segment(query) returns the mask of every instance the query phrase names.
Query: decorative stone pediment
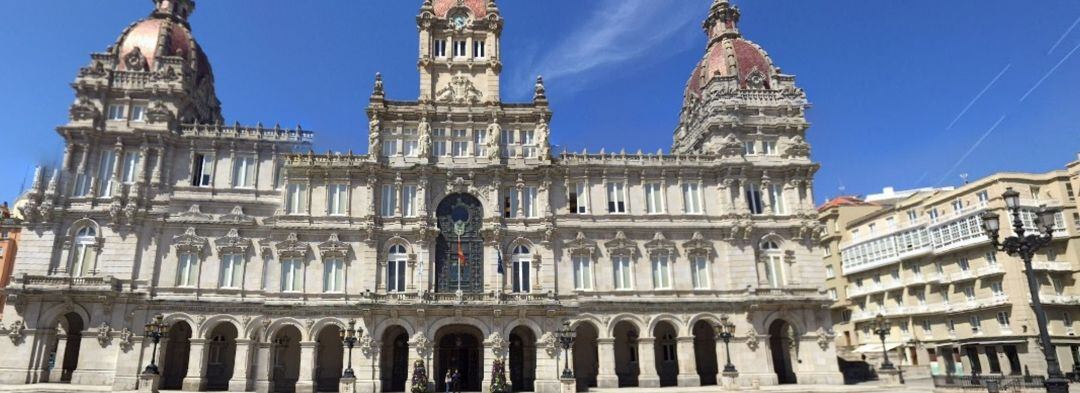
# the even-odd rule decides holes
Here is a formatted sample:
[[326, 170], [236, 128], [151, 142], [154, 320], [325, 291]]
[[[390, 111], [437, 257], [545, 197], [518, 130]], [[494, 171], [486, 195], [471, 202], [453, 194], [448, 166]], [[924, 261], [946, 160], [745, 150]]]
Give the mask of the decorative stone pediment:
[[70, 107], [69, 112], [70, 118], [75, 121], [86, 120], [95, 120], [100, 117], [101, 111], [88, 99], [84, 97], [79, 99], [77, 102]]
[[623, 231], [618, 231], [613, 240], [603, 243], [608, 253], [614, 255], [625, 255], [632, 256], [636, 255], [637, 249], [636, 243], [628, 239]]
[[704, 238], [704, 236], [699, 232], [694, 232], [691, 239], [683, 243], [683, 247], [688, 255], [701, 255], [708, 256], [712, 254], [712, 244]]
[[248, 215], [243, 212], [242, 206], [238, 205], [233, 208], [229, 214], [221, 215], [217, 221], [230, 223], [235, 224], [254, 224], [256, 220], [253, 216]]
[[175, 115], [160, 101], [156, 101], [150, 105], [146, 112], [146, 118], [149, 123], [170, 123], [175, 119]]
[[215, 243], [216, 248], [219, 254], [234, 254], [245, 255], [252, 244], [251, 240], [240, 236], [237, 229], [233, 228], [223, 237], [216, 240]]
[[176, 214], [174, 218], [178, 221], [189, 222], [209, 222], [214, 218], [209, 214], [203, 213], [199, 204], [192, 204], [187, 211]]
[[335, 232], [330, 234], [329, 239], [325, 242], [319, 244], [318, 247], [322, 258], [345, 258], [348, 254], [350, 250], [350, 245], [347, 243], [339, 240], [339, 235]]
[[562, 246], [572, 255], [587, 255], [591, 257], [596, 257], [596, 243], [586, 238], [584, 232], [578, 232], [578, 234], [573, 240], [567, 241]]
[[783, 158], [802, 157], [810, 157], [810, 146], [801, 136], [797, 135], [792, 138], [789, 146], [786, 149], [783, 154]]
[[173, 239], [173, 244], [176, 248], [177, 252], [184, 253], [194, 253], [198, 255], [201, 255], [208, 242], [206, 238], [198, 236], [194, 227], [188, 227], [182, 235], [175, 236]]
[[286, 240], [275, 245], [275, 248], [280, 258], [307, 258], [310, 249], [307, 244], [298, 240], [298, 235], [294, 232], [289, 234]]
[[449, 85], [440, 90], [436, 94], [436, 101], [439, 102], [465, 104], [475, 104], [480, 103], [483, 97], [483, 93], [464, 75], [459, 75], [452, 77]]
[[645, 243], [645, 248], [650, 256], [659, 253], [666, 253], [670, 255], [675, 253], [675, 243], [667, 239], [665, 235], [661, 232], [655, 232], [653, 239]]

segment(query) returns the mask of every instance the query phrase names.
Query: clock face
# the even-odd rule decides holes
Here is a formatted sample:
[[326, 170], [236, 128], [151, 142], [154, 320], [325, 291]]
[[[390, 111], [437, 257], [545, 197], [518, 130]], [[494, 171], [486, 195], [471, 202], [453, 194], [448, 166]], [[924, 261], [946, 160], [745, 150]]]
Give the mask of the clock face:
[[465, 27], [467, 21], [465, 16], [463, 15], [457, 15], [452, 18], [452, 22], [455, 28], [457, 29], [461, 29]]

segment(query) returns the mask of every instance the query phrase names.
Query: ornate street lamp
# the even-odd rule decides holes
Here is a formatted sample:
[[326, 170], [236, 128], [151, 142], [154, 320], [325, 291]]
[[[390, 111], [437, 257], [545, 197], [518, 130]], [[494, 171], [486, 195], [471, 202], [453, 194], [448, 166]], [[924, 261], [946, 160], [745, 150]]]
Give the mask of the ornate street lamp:
[[1057, 210], [1043, 207], [1037, 211], [1036, 233], [1027, 235], [1020, 213], [1019, 193], [1009, 188], [1002, 196], [1011, 215], [1014, 235], [1006, 238], [1002, 242], [999, 238], [1000, 219], [997, 214], [987, 211], [982, 214], [983, 228], [996, 251], [1003, 252], [1011, 256], [1019, 256], [1023, 261], [1032, 303], [1039, 330], [1039, 336], [1047, 367], [1047, 377], [1044, 385], [1049, 393], [1065, 393], [1069, 391], [1068, 382], [1062, 374], [1047, 328], [1047, 319], [1039, 297], [1039, 284], [1032, 267], [1033, 256], [1041, 248], [1051, 243]]
[[352, 350], [362, 332], [362, 328], [356, 328], [356, 321], [351, 319], [348, 323], [348, 327], [339, 331], [341, 337], [343, 342], [348, 348], [348, 360], [347, 367], [343, 373], [342, 378], [356, 378], [352, 366]]
[[163, 315], [158, 315], [145, 325], [145, 335], [151, 339], [153, 343], [153, 349], [150, 358], [150, 362], [144, 370], [144, 373], [158, 375], [159, 371], [158, 367], [155, 362], [157, 354], [157, 348], [161, 338], [167, 334], [168, 330], [168, 326], [163, 323]]
[[576, 338], [576, 331], [570, 327], [570, 322], [564, 322], [563, 326], [560, 330], [556, 332], [557, 337], [564, 351], [564, 369], [561, 375], [561, 379], [574, 379], [575, 377], [574, 373], [569, 367], [568, 361], [569, 357], [569, 350], [573, 345]]
[[723, 374], [734, 374], [738, 371], [731, 361], [730, 348], [729, 349], [730, 340], [734, 337], [735, 329], [734, 323], [730, 322], [727, 315], [722, 315], [720, 323], [714, 326], [715, 333], [724, 341], [726, 356], [726, 363], [723, 370]]
[[875, 321], [874, 331], [879, 337], [881, 341], [884, 360], [879, 370], [895, 370], [895, 367], [889, 359], [887, 348], [885, 344], [885, 339], [889, 332], [891, 327], [888, 321], [880, 314], [876, 316]]

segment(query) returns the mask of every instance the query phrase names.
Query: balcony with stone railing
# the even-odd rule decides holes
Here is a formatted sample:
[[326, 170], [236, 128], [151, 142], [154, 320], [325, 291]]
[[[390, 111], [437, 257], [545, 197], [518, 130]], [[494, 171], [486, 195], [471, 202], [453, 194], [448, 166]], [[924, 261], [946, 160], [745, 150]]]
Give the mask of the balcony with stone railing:
[[1058, 305], [1067, 305], [1071, 306], [1080, 305], [1080, 295], [1056, 294], [1046, 295], [1048, 294], [1040, 294], [1040, 300], [1043, 304]]
[[1005, 274], [1005, 270], [1001, 264], [993, 264], [978, 268], [976, 271], [977, 276], [981, 277], [985, 277], [998, 275]]
[[962, 270], [957, 272], [949, 273], [948, 276], [948, 282], [953, 283], [961, 282], [974, 279], [977, 277], [972, 270]]
[[60, 290], [86, 291], [88, 292], [99, 291], [121, 291], [120, 281], [114, 277], [109, 275], [103, 276], [97, 276], [79, 277], [63, 275], [29, 275], [24, 273], [16, 276], [6, 289], [10, 291]]
[[1032, 261], [1032, 268], [1037, 271], [1060, 272], [1069, 272], [1076, 271], [1072, 263], [1067, 261]]

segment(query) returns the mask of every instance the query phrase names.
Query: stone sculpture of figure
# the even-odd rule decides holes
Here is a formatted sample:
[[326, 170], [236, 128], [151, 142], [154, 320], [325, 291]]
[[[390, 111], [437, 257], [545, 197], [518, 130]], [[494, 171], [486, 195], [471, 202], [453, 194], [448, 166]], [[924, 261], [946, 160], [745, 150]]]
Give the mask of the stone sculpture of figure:
[[5, 200], [0, 207], [0, 218], [7, 219], [11, 218], [11, 213], [7, 203]]
[[550, 129], [545, 116], [541, 114], [540, 121], [536, 127], [535, 132], [538, 139], [538, 143], [540, 154], [539, 153], [540, 158], [547, 158], [550, 154]]
[[369, 123], [369, 154], [375, 154], [378, 150], [380, 141], [381, 121], [379, 118], [377, 113], [374, 113]]
[[419, 157], [429, 157], [431, 153], [431, 126], [426, 117], [423, 117], [418, 125], [418, 150]]
[[495, 117], [492, 122], [487, 128], [486, 135], [487, 133], [487, 139], [485, 142], [488, 158], [492, 160], [498, 160], [500, 156], [500, 147], [498, 142], [502, 132], [501, 126], [499, 125], [497, 117]]

